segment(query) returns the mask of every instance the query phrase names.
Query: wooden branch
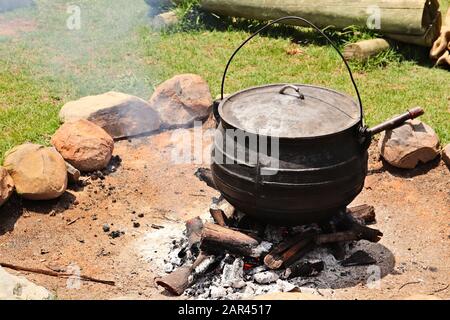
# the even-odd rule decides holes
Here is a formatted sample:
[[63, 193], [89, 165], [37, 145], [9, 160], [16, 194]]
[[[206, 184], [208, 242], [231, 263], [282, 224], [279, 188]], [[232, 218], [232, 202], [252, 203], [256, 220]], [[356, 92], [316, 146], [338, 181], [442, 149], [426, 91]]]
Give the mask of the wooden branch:
[[210, 187], [217, 190], [217, 188], [215, 184], [213, 179], [211, 170], [207, 168], [198, 168], [196, 172], [194, 174], [198, 179], [204, 182]]
[[78, 276], [73, 274], [53, 271], [41, 269], [31, 268], [19, 266], [7, 263], [0, 262], [0, 266], [6, 268], [14, 270], [19, 271], [29, 272], [39, 274], [55, 277], [67, 278], [74, 277], [78, 278], [81, 280], [91, 282], [99, 283], [108, 285], [115, 286], [115, 282], [113, 281], [97, 279], [89, 276], [82, 275]]
[[71, 163], [66, 162], [67, 172], [69, 181], [73, 183], [77, 183], [79, 180], [81, 173], [80, 175], [80, 171], [70, 164]]
[[204, 251], [212, 254], [217, 253], [222, 253], [226, 251], [243, 256], [255, 257], [259, 256], [255, 251], [259, 245], [259, 241], [252, 237], [241, 232], [214, 224], [208, 223], [204, 225], [204, 226], [201, 238], [200, 247]]
[[166, 276], [161, 278], [156, 279], [156, 284], [163, 287], [172, 294], [179, 296], [183, 294], [186, 289], [190, 287], [193, 283], [193, 279], [191, 275], [197, 267], [204, 261], [209, 257], [201, 252], [193, 264], [183, 266]]

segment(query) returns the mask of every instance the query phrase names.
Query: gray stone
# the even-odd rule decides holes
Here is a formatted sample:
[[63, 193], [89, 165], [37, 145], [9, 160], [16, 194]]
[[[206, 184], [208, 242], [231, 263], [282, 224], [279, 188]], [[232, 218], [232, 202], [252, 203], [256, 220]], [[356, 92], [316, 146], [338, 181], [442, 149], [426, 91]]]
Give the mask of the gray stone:
[[104, 94], [93, 96], [88, 96], [75, 101], [68, 102], [62, 108], [59, 114], [61, 122], [68, 122], [83, 119], [91, 121], [102, 128], [115, 139], [127, 137], [155, 131], [160, 128], [160, 121], [158, 113], [144, 100], [134, 96], [117, 92], [109, 92]]
[[203, 121], [207, 119], [211, 111], [212, 99], [208, 84], [200, 76], [193, 74], [182, 74], [174, 77], [166, 81], [157, 87], [154, 93], [150, 99], [150, 105], [159, 112], [162, 122], [165, 127], [187, 126], [192, 125], [194, 121], [199, 120]]
[[0, 266], [0, 300], [42, 300], [55, 299], [54, 295], [49, 291], [43, 287], [37, 285], [31, 282], [23, 277], [15, 276], [7, 272]]
[[426, 163], [436, 158], [439, 154], [439, 141], [438, 137], [433, 129], [424, 123], [418, 120], [409, 120], [402, 126], [393, 130], [389, 130], [382, 134], [379, 141], [379, 148], [381, 156], [390, 164], [396, 167], [408, 169], [411, 169], [415, 167], [420, 163]]

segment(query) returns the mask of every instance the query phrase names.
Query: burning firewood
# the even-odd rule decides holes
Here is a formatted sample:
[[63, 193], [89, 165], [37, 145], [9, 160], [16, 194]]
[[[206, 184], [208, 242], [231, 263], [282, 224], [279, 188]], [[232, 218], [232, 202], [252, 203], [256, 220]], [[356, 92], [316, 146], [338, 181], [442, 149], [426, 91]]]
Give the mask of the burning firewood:
[[228, 219], [225, 214], [223, 210], [220, 208], [219, 208], [217, 204], [212, 204], [210, 207], [209, 211], [215, 222], [217, 224], [223, 227], [227, 226], [228, 224]]
[[203, 223], [200, 217], [196, 217], [191, 219], [186, 222], [186, 237], [187, 235], [189, 245], [191, 248], [200, 242], [202, 229], [203, 229]]
[[[331, 248], [337, 260], [342, 260], [345, 256], [345, 252], [342, 243], [350, 241], [362, 240], [362, 239], [374, 242], [378, 242], [383, 234], [378, 230], [369, 228], [360, 224], [352, 215], [347, 214], [343, 214], [331, 221], [323, 224], [322, 228], [326, 233], [317, 234], [315, 231], [310, 231], [296, 235], [284, 241], [277, 246], [263, 259], [266, 266], [273, 270], [281, 268], [283, 266], [288, 267], [312, 250], [317, 246], [326, 244], [333, 245]], [[371, 219], [368, 213], [372, 212], [371, 207], [362, 206], [352, 211], [362, 213], [358, 217], [366, 216], [366, 221]], [[337, 231], [339, 230], [347, 230], [345, 231]]]
[[299, 259], [312, 249], [314, 231], [309, 231], [294, 236], [284, 241], [275, 247], [264, 259], [264, 264], [271, 269], [274, 270], [278, 269], [289, 262], [294, 262]]
[[163, 287], [171, 293], [178, 296], [182, 295], [187, 288], [192, 285], [194, 280], [191, 276], [195, 269], [202, 263], [208, 259], [208, 256], [202, 253], [200, 253], [196, 260], [190, 265], [186, 265], [179, 268], [173, 272], [166, 276], [161, 278], [156, 279], [156, 284]]
[[204, 226], [201, 238], [200, 248], [206, 252], [213, 253], [211, 254], [229, 252], [236, 255], [254, 257], [259, 257], [262, 253], [260, 250], [260, 241], [244, 233], [214, 224], [208, 223]]

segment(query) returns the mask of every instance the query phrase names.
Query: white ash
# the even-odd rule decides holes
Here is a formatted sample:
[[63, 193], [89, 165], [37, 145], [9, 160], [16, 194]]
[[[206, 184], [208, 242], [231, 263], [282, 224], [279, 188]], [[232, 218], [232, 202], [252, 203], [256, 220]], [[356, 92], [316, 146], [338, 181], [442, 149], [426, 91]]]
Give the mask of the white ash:
[[[225, 287], [239, 287], [240, 286], [235, 284], [238, 283], [243, 280], [244, 272], [243, 268], [244, 264], [243, 260], [239, 258], [236, 258], [232, 264], [226, 264], [223, 266], [223, 270], [221, 280], [222, 285]], [[234, 284], [236, 285], [234, 286], [232, 285]]]
[[209, 256], [196, 267], [194, 271], [196, 275], [197, 274], [203, 274], [213, 263], [217, 261], [217, 257], [215, 256]]
[[173, 250], [174, 242], [177, 243], [184, 238], [183, 234], [185, 227], [183, 223], [171, 223], [162, 225], [165, 228], [158, 229], [154, 229], [150, 232], [146, 233], [143, 237], [139, 239], [135, 245], [138, 256], [144, 261], [150, 264], [152, 270], [156, 273], [163, 273], [167, 270], [169, 270], [167, 259], [168, 256], [172, 254]]
[[282, 292], [290, 292], [295, 291], [300, 289], [295, 285], [285, 280], [282, 280], [280, 279], [276, 281], [276, 283], [278, 287], [281, 291]]
[[[319, 260], [324, 262], [324, 270], [315, 277], [299, 277], [288, 279], [281, 277], [285, 270], [270, 271], [261, 261], [244, 259], [227, 254], [220, 256], [211, 256], [197, 267], [192, 277], [193, 285], [185, 291], [184, 295], [191, 299], [212, 299], [233, 300], [249, 298], [266, 293], [298, 291], [324, 296], [332, 297], [335, 289], [364, 284], [371, 275], [368, 271], [368, 266], [342, 267], [326, 247], [318, 247], [301, 260], [313, 262]], [[195, 258], [187, 246], [187, 239], [184, 231], [186, 226], [182, 223], [172, 223], [159, 230], [153, 230], [140, 239], [138, 244], [139, 252], [144, 260], [150, 263], [153, 272], [162, 274], [166, 272], [172, 272], [181, 266], [193, 262]], [[382, 275], [387, 273], [391, 268], [392, 261], [388, 260], [389, 253], [386, 248], [381, 245], [362, 240], [358, 242], [350, 243], [346, 249], [347, 257], [357, 250], [364, 250], [377, 261]], [[287, 231], [291, 234], [303, 232], [317, 226], [312, 225], [304, 227], [287, 228], [271, 227], [266, 228], [264, 240], [260, 245], [261, 253], [269, 251], [272, 246], [282, 241]], [[243, 268], [246, 262], [253, 264], [253, 268]], [[212, 221], [208, 213], [203, 220]], [[213, 270], [205, 274], [208, 269]]]
[[262, 284], [268, 284], [276, 282], [279, 278], [279, 275], [273, 271], [266, 271], [264, 272], [258, 273], [253, 276], [253, 278], [257, 283]]
[[266, 241], [262, 241], [256, 248], [252, 249], [252, 256], [255, 257], [259, 257], [269, 252], [273, 246], [274, 245], [270, 242]]

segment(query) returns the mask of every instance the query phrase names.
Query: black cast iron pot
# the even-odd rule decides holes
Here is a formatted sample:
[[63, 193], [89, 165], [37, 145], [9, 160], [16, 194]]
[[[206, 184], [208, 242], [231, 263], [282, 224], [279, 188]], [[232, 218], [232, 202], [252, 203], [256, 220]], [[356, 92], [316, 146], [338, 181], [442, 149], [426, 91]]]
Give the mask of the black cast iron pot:
[[[407, 120], [423, 115], [423, 109], [417, 108], [409, 111], [374, 128], [369, 129], [364, 125], [362, 104], [359, 93], [349, 66], [340, 52], [330, 39], [312, 23], [300, 17], [285, 17], [274, 21], [259, 30], [248, 39], [234, 52], [227, 65], [222, 80], [222, 100], [213, 109], [219, 123], [217, 128], [212, 158], [212, 171], [215, 184], [224, 197], [240, 211], [266, 223], [281, 225], [296, 225], [329, 219], [333, 215], [346, 208], [362, 190], [367, 172], [368, 162], [368, 149], [373, 135], [387, 129], [393, 129], [403, 124]], [[311, 26], [323, 35], [337, 51], [347, 68], [358, 98], [358, 104], [349, 96], [326, 88], [301, 84], [274, 84], [246, 89], [224, 99], [224, 86], [228, 69], [237, 52], [251, 39], [274, 23], [292, 19], [298, 19]]]

